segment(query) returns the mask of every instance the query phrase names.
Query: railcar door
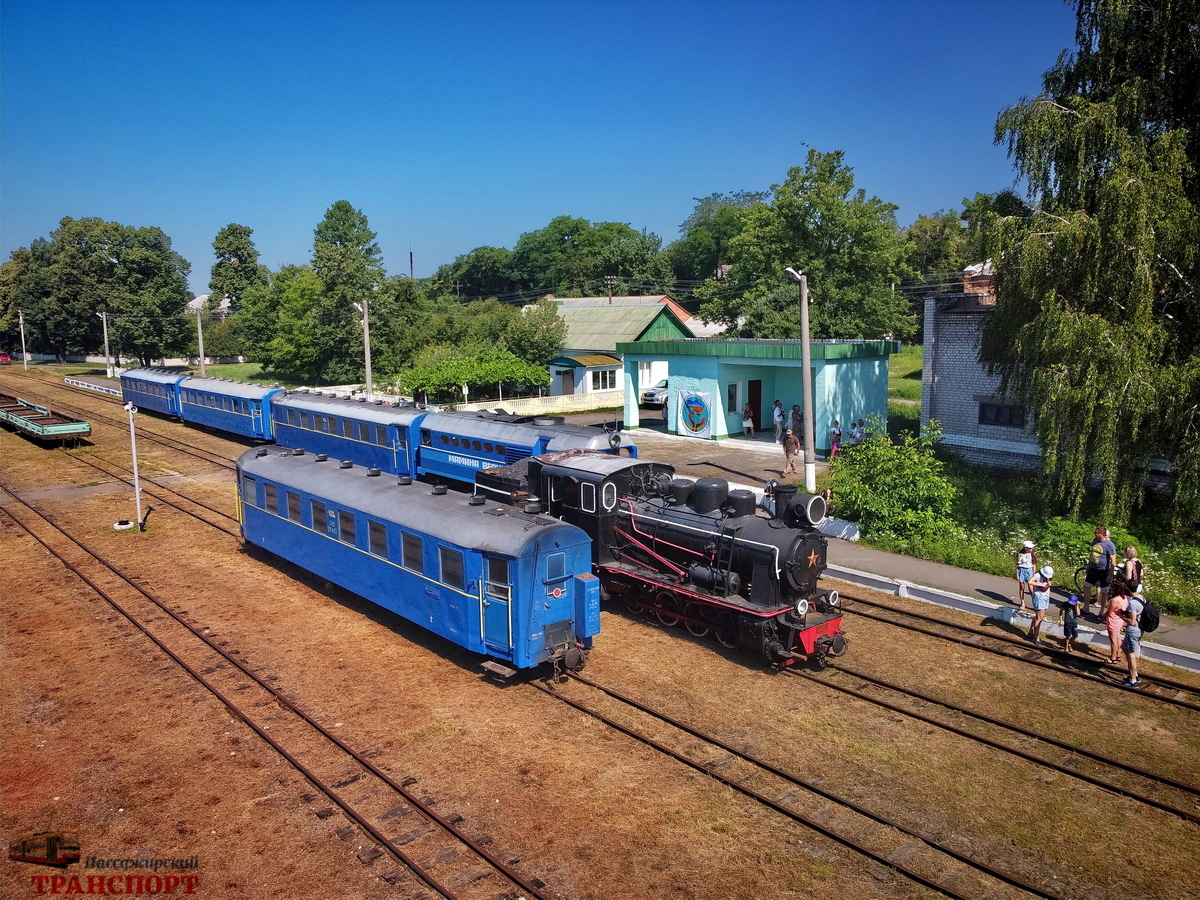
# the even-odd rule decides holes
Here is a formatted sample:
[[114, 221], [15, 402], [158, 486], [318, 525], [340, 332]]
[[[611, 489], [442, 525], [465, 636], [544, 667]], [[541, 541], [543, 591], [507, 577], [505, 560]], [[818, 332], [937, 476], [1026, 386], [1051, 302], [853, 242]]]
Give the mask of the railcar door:
[[511, 598], [511, 584], [510, 561], [504, 558], [487, 556], [485, 560], [485, 580], [481, 603], [482, 633], [485, 642], [500, 647], [508, 648], [512, 647], [510, 606]]

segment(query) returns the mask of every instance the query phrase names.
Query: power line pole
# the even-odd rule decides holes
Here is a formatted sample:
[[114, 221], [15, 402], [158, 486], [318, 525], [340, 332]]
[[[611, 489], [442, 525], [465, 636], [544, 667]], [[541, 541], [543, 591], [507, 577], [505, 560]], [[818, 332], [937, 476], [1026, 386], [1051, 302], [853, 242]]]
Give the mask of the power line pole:
[[106, 376], [110, 378], [113, 377], [113, 368], [110, 360], [109, 341], [107, 327], [107, 312], [100, 312], [96, 315], [101, 319], [102, 323], [106, 369]]
[[200, 371], [201, 377], [206, 377], [205, 360], [201, 315], [204, 304], [199, 303], [196, 310], [198, 341], [198, 348]]
[[615, 276], [605, 276], [604, 279], [606, 283], [608, 292], [608, 302], [611, 306], [613, 297], [613, 285], [615, 281]]

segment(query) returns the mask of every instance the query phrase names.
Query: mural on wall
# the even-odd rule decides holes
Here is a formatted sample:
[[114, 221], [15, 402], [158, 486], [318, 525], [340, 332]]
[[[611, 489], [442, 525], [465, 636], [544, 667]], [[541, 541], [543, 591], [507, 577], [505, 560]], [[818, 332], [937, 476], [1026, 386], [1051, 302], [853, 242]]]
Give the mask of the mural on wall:
[[695, 437], [710, 438], [712, 422], [711, 409], [711, 393], [680, 391], [678, 395], [678, 418], [677, 433]]

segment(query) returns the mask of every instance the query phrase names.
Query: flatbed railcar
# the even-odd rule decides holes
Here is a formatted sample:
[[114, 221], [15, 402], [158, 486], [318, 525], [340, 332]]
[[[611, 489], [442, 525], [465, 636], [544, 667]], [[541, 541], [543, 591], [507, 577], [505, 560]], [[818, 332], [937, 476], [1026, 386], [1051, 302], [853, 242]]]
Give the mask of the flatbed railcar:
[[531, 417], [498, 412], [436, 412], [410, 405], [349, 399], [310, 389], [287, 390], [145, 368], [129, 370], [121, 375], [123, 398], [145, 409], [259, 441], [270, 441], [375, 468], [392, 475], [444, 480], [472, 486], [477, 471], [543, 453], [569, 449], [597, 449], [637, 457], [637, 448], [625, 434], [572, 425], [557, 417]]
[[548, 514], [581, 527], [592, 539], [594, 567], [607, 597], [619, 598], [631, 609], [652, 613], [669, 626], [682, 624], [697, 637], [712, 633], [723, 645], [755, 654], [774, 667], [810, 661], [819, 668], [847, 649], [836, 590], [822, 591], [817, 582], [826, 566], [827, 540], [815, 526], [826, 515], [823, 497], [797, 494], [794, 486], [774, 486], [772, 511], [760, 509], [753, 491], [729, 489], [727, 481], [717, 478], [681, 479], [668, 464], [570, 450], [480, 472], [476, 489], [481, 495], [521, 503], [538, 496]]
[[89, 437], [92, 428], [88, 422], [67, 416], [35, 403], [0, 393], [0, 422], [40, 442], [73, 442]]
[[79, 861], [81, 857], [80, 843], [76, 834], [62, 831], [48, 831], [26, 835], [9, 843], [9, 858], [13, 860], [63, 866]]
[[376, 468], [366, 468], [298, 450], [262, 447], [245, 452], [238, 461], [239, 514], [243, 539], [345, 588], [470, 651], [484, 655], [490, 670], [503, 675], [549, 663], [557, 672], [582, 668], [600, 627], [600, 580], [592, 573], [590, 540], [584, 531], [558, 519], [402, 477], [387, 478]]

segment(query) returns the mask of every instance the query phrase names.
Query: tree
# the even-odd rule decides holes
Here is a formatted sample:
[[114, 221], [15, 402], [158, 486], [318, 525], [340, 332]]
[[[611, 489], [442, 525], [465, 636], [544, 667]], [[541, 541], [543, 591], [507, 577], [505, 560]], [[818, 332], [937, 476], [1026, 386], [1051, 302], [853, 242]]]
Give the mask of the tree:
[[756, 203], [745, 211], [742, 230], [729, 241], [733, 272], [727, 283], [710, 282], [696, 292], [706, 301], [700, 312], [704, 318], [725, 323], [735, 335], [753, 338], [799, 338], [799, 314], [795, 287], [783, 273], [788, 266], [805, 271], [814, 301], [810, 324], [813, 337], [846, 339], [908, 337], [916, 326], [904, 295], [892, 289], [893, 284], [912, 272], [905, 263], [906, 243], [893, 217], [897, 207], [855, 189], [852, 169], [844, 165], [842, 152], [822, 153], [812, 150], [804, 167], [790, 169], [786, 183], [772, 187], [772, 203]]
[[482, 246], [456, 258], [453, 263], [439, 267], [432, 280], [434, 292], [456, 297], [473, 297], [478, 298], [499, 297], [519, 291], [522, 286], [513, 274], [511, 267], [511, 251], [504, 248]]
[[511, 271], [523, 286], [566, 296], [597, 295], [606, 291], [604, 276], [617, 278], [614, 291], [634, 291], [638, 293], [667, 292], [672, 282], [670, 266], [661, 253], [661, 241], [657, 235], [636, 231], [627, 224], [607, 222], [594, 225], [586, 220], [560, 216], [551, 221], [544, 229], [521, 235], [511, 255]]
[[235, 314], [240, 310], [245, 292], [267, 280], [267, 269], [259, 263], [258, 253], [251, 236], [254, 230], [234, 222], [219, 231], [212, 245], [218, 261], [212, 266], [209, 286], [213, 298], [218, 302], [225, 298], [229, 299], [229, 314]]
[[922, 215], [907, 229], [908, 250], [907, 261], [910, 267], [922, 275], [934, 274], [959, 273], [968, 264], [962, 255], [964, 230], [962, 221], [956, 212], [939, 211], [932, 216]]
[[136, 357], [144, 364], [186, 347], [189, 325], [182, 313], [191, 297], [186, 281], [191, 266], [171, 248], [171, 241], [158, 227], [136, 228], [94, 218], [77, 220], [66, 217], [48, 239], [41, 238], [13, 253], [0, 283], [6, 309], [3, 321], [10, 323], [18, 307], [25, 315], [27, 345], [30, 351], [52, 353], [60, 356], [93, 352], [102, 347], [100, 312], [108, 312], [110, 340], [117, 352]]
[[670, 262], [675, 278], [686, 283], [718, 277], [719, 267], [728, 261], [728, 247], [730, 239], [740, 232], [743, 220], [742, 211], [769, 198], [769, 192], [740, 191], [730, 194], [715, 193], [703, 198], [696, 198], [697, 204], [693, 212], [681, 226], [681, 238], [668, 246], [664, 252]]
[[364, 373], [361, 316], [355, 306], [371, 300], [385, 277], [380, 250], [364, 214], [343, 200], [334, 203], [314, 232], [312, 268], [321, 280], [323, 290], [310, 315], [311, 341], [316, 353], [313, 376], [334, 384], [360, 379]]
[[509, 322], [502, 336], [505, 347], [517, 357], [532, 365], [546, 368], [551, 360], [562, 351], [567, 335], [567, 325], [553, 302], [543, 299], [525, 308]]
[[996, 272], [997, 308], [987, 323], [981, 355], [1005, 375], [1004, 388], [1033, 407], [1052, 498], [1071, 511], [1080, 509], [1090, 477], [1101, 476], [1101, 517], [1124, 519], [1140, 500], [1152, 461], [1162, 456], [1172, 461], [1171, 514], [1176, 524], [1195, 524], [1200, 516], [1200, 306], [1196, 303], [1200, 271], [1200, 45], [1195, 36], [1200, 4], [1195, 0], [1145, 4], [1131, 0], [1079, 0], [1077, 11], [1077, 52], [1063, 54], [1043, 79], [1043, 92], [1002, 111], [996, 123], [996, 142], [1006, 142], [1018, 174], [1026, 180], [1035, 209], [1025, 218], [990, 213], [985, 230]]
[[534, 385], [548, 385], [550, 381], [548, 371], [541, 367], [530, 365], [507, 351], [487, 347], [455, 348], [438, 345], [425, 352], [414, 367], [402, 373], [399, 380], [407, 392], [447, 393], [459, 391], [464, 386], [483, 389], [494, 396], [501, 384]]

